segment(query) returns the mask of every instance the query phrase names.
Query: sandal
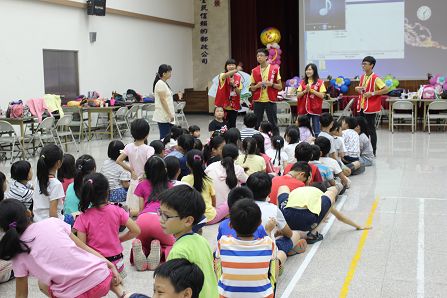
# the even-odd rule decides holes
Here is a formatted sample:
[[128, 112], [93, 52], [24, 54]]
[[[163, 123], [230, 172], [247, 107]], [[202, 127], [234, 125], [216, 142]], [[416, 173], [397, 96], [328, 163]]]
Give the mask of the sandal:
[[319, 241], [323, 240], [323, 235], [317, 232], [314, 233], [316, 234], [312, 234], [312, 233], [310, 230], [307, 234], [307, 240], [306, 238], [307, 244], [313, 244]]
[[300, 239], [296, 245], [287, 253], [287, 256], [292, 256], [298, 254], [304, 253], [307, 247], [307, 241], [304, 239]]

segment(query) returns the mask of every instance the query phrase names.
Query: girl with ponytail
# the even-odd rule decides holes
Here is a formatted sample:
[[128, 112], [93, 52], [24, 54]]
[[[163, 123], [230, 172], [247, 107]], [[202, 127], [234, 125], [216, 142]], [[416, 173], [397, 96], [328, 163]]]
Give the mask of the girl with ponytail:
[[209, 141], [209, 143], [205, 145], [203, 152], [205, 163], [208, 166], [213, 163], [221, 160], [222, 158], [222, 149], [226, 143], [224, 137], [223, 137], [219, 135], [212, 137]]
[[266, 154], [271, 158], [274, 169], [277, 174], [280, 175], [284, 172], [284, 168], [287, 166], [288, 156], [286, 152], [284, 150], [284, 140], [281, 136], [277, 135], [277, 136], [272, 137], [272, 148], [266, 151]]
[[266, 164], [266, 172], [269, 174], [275, 175], [275, 174], [272, 162], [270, 157], [265, 153], [265, 149], [264, 145], [265, 143], [265, 139], [263, 135], [258, 133], [259, 134], [254, 134], [253, 137], [257, 142], [257, 148], [256, 153], [263, 158]]
[[57, 171], [62, 166], [63, 152], [56, 144], [48, 144], [42, 148], [37, 164], [37, 168], [35, 188], [33, 199], [33, 207], [34, 221], [37, 222], [50, 217], [56, 217], [63, 219], [62, 211], [63, 205], [63, 199], [65, 195], [62, 184], [56, 177]]
[[[56, 218], [47, 218], [32, 224], [30, 218], [31, 214], [22, 203], [14, 199], [7, 199], [0, 202], [0, 230], [5, 233], [0, 242], [0, 260], [11, 260], [16, 280], [16, 297], [28, 297], [28, 276], [35, 277], [38, 281], [39, 288], [48, 297], [102, 297], [107, 295], [110, 290], [114, 291], [119, 298], [125, 294], [121, 285], [121, 279], [114, 265], [94, 250], [88, 246], [72, 233], [69, 225]], [[45, 150], [41, 150], [46, 157], [51, 155]], [[40, 167], [42, 171], [42, 162]]]
[[209, 223], [211, 224], [219, 222], [229, 214], [227, 199], [229, 192], [236, 187], [246, 182], [248, 178], [247, 174], [245, 174], [244, 170], [240, 165], [236, 165], [235, 162], [239, 155], [238, 148], [232, 144], [228, 144], [222, 147], [222, 160], [211, 164], [205, 169], [205, 173], [212, 179], [213, 185], [216, 192], [216, 204], [217, 216]]
[[[83, 181], [80, 193], [79, 209], [81, 213], [76, 219], [73, 228], [77, 231], [77, 235], [79, 239], [114, 264], [117, 270], [121, 273], [123, 278], [125, 276], [123, 272], [124, 268], [123, 248], [121, 243], [134, 238], [140, 234], [140, 229], [134, 221], [129, 217], [129, 213], [119, 206], [108, 203], [109, 193], [109, 186], [107, 178], [102, 173], [95, 173], [86, 176]], [[120, 226], [127, 226], [127, 232], [123, 234], [119, 235]]]
[[262, 172], [266, 172], [266, 165], [265, 160], [261, 156], [257, 155], [257, 140], [251, 137], [246, 137], [243, 141], [242, 145], [244, 154], [239, 156], [236, 162], [239, 165], [243, 167], [248, 176], [253, 173], [261, 171]]
[[191, 172], [191, 174], [183, 177], [181, 181], [188, 184], [201, 193], [206, 205], [205, 214], [204, 214], [208, 222], [212, 221], [216, 217], [217, 213], [216, 208], [216, 194], [213, 185], [212, 181], [207, 175], [204, 170], [204, 158], [202, 152], [198, 150], [194, 149], [189, 151], [186, 155], [187, 165]]

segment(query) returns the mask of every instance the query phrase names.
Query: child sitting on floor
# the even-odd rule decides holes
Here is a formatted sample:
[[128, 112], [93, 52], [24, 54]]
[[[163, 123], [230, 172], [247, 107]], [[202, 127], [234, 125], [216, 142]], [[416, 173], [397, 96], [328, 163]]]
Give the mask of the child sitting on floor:
[[33, 211], [33, 197], [34, 191], [33, 186], [30, 182], [32, 179], [33, 174], [32, 172], [31, 165], [28, 161], [22, 160], [13, 163], [11, 167], [11, 176], [12, 180], [9, 185], [9, 190], [5, 193], [4, 197], [7, 199], [15, 199], [21, 202], [26, 206], [28, 210]]

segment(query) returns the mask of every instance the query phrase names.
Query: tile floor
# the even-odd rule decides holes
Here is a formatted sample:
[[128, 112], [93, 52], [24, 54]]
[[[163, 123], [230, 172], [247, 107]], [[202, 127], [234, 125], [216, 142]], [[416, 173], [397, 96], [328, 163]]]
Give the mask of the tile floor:
[[[447, 197], [444, 186], [447, 169], [447, 135], [443, 132], [436, 132], [431, 134], [420, 132], [413, 134], [405, 130], [396, 131], [393, 135], [385, 128], [378, 130], [378, 146], [376, 166], [367, 169], [366, 173], [357, 177], [352, 177], [352, 187], [346, 192], [346, 200], [340, 211], [358, 223], [365, 224], [374, 201], [377, 197], [379, 201], [373, 220], [373, 229], [369, 232], [347, 292], [348, 297], [447, 297], [447, 282], [445, 278], [445, 269], [447, 265], [447, 253], [445, 249], [447, 238], [444, 228], [447, 224]], [[362, 233], [336, 220], [312, 257], [312, 245], [305, 254], [292, 257], [286, 262], [284, 274], [280, 277], [277, 290], [277, 297], [339, 297]], [[130, 290], [147, 294], [152, 294], [152, 272], [137, 272], [127, 263], [127, 277], [124, 285]], [[77, 156], [86, 153], [93, 155], [100, 166], [106, 157], [104, 152], [109, 140], [95, 140], [88, 143], [82, 143], [80, 153], [70, 152]], [[207, 137], [206, 127], [212, 116], [196, 115], [188, 115], [189, 124], [196, 124], [205, 129], [201, 134], [204, 141]], [[0, 297], [14, 297], [15, 286], [14, 281], [0, 285]], [[210, 242], [211, 246], [215, 246], [215, 237], [217, 229], [216, 225], [204, 229], [204, 235]], [[38, 290], [36, 279], [29, 282], [29, 297], [44, 297]], [[1, 163], [0, 170], [9, 174], [9, 163]], [[124, 254], [129, 255], [130, 241], [124, 244]], [[155, 128], [149, 137], [154, 140], [159, 134]], [[304, 270], [303, 274], [297, 279], [296, 272]], [[124, 140], [130, 142], [130, 137]]]

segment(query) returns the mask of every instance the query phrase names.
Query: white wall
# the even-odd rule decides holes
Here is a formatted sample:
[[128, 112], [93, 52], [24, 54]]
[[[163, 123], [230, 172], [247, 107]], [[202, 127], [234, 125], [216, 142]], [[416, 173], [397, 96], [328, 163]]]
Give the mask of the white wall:
[[[2, 91], [0, 98], [0, 106], [4, 108], [9, 100], [41, 97], [44, 93], [43, 60], [42, 49], [78, 50], [80, 92], [85, 93], [89, 90], [98, 90], [101, 95], [110, 97], [112, 90], [122, 91], [131, 88], [145, 95], [151, 93], [153, 80], [159, 65], [165, 63], [172, 65], [173, 75], [169, 85], [175, 90], [193, 87], [192, 46], [192, 28], [183, 27], [113, 15], [109, 14], [105, 17], [87, 16], [85, 10], [34, 1], [16, 0], [0, 0], [0, 39], [2, 43], [0, 50], [0, 87]], [[150, 0], [109, 0], [106, 4], [110, 7], [181, 21], [189, 22], [194, 19], [192, 0], [166, 0], [160, 1]], [[89, 44], [89, 31], [97, 31], [97, 42]]]

